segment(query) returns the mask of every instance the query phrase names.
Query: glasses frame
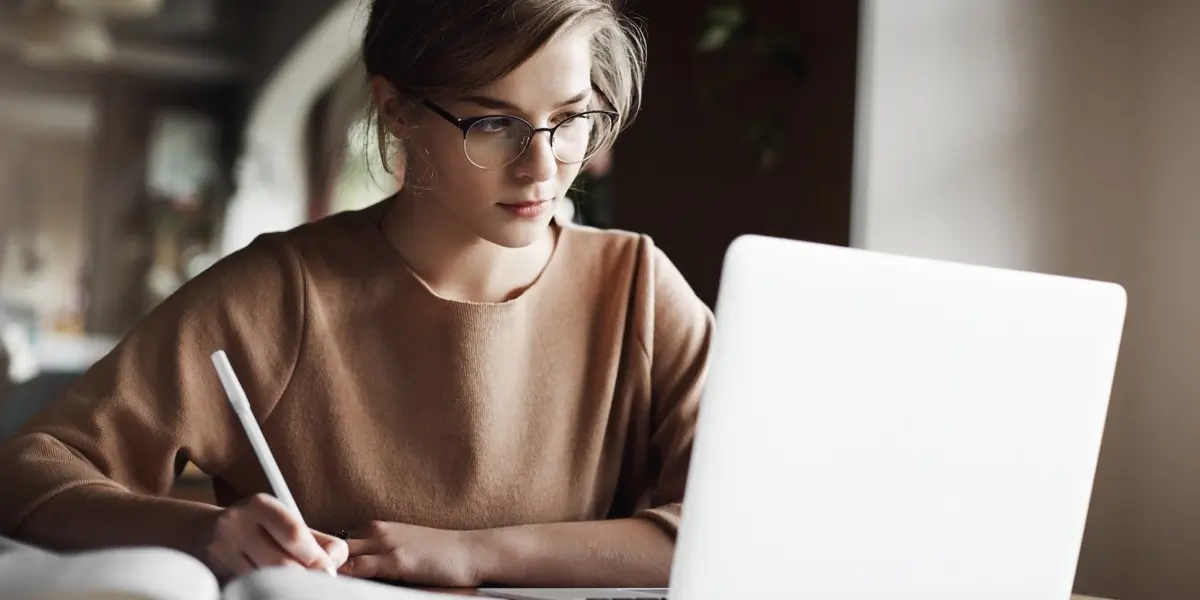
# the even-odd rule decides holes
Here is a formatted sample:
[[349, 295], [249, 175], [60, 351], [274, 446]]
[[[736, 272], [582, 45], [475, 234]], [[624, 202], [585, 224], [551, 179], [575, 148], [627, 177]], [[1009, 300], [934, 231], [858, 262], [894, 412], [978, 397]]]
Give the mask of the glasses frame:
[[[527, 120], [516, 115], [497, 114], [463, 118], [458, 117], [430, 100], [426, 99], [421, 102], [425, 107], [457, 127], [462, 132], [464, 154], [472, 165], [485, 170], [490, 170], [503, 168], [520, 159], [528, 149], [535, 135], [541, 132], [547, 132], [553, 154], [555, 134], [559, 127], [571, 119], [590, 114], [603, 114], [611, 118], [614, 123], [619, 119], [619, 113], [607, 110], [588, 110], [573, 114], [558, 124], [551, 127], [538, 128]], [[482, 121], [495, 118], [505, 118], [517, 120], [527, 125], [531, 131], [520, 150], [511, 160], [501, 165], [490, 167], [483, 167], [473, 161], [467, 151], [466, 145], [469, 132], [473, 126]], [[554, 157], [557, 161], [564, 164], [580, 164], [596, 153], [592, 152], [580, 160], [571, 162], [563, 161], [554, 153]]]

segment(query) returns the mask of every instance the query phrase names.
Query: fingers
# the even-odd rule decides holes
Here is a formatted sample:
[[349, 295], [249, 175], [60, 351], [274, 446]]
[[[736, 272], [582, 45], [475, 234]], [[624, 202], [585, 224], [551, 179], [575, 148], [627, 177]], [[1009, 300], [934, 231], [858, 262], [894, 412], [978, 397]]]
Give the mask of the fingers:
[[241, 550], [252, 563], [255, 568], [264, 568], [276, 566], [302, 566], [291, 554], [280, 547], [266, 530], [260, 527], [257, 535], [249, 535], [242, 539]]
[[381, 578], [384, 577], [386, 556], [376, 555], [360, 555], [349, 558], [338, 570], [339, 574], [365, 579]]
[[[313, 532], [275, 498], [259, 493], [224, 511], [216, 521], [213, 538], [208, 550], [211, 560], [224, 566], [237, 575], [259, 568], [274, 566], [298, 566], [325, 570], [334, 569], [345, 560], [347, 554], [339, 540], [329, 542], [324, 546], [318, 542]], [[330, 557], [330, 552], [337, 554], [336, 559]]]
[[318, 543], [323, 549], [332, 563], [332, 567], [336, 569], [343, 565], [349, 556], [349, 550], [347, 541], [325, 533], [313, 530], [312, 532]]
[[350, 537], [346, 541], [349, 558], [339, 570], [341, 574], [366, 579], [380, 578], [384, 579], [399, 580], [403, 579], [399, 558], [401, 553], [397, 541], [389, 528], [389, 524], [379, 521], [375, 521], [367, 525], [349, 532]]
[[313, 568], [328, 569], [337, 566], [330, 562], [330, 557], [316, 539], [313, 533], [282, 504], [275, 498], [261, 494], [245, 505], [244, 510], [249, 511], [253, 521], [260, 525], [279, 547], [301, 565]]
[[372, 521], [364, 526], [353, 529], [348, 532], [349, 538], [366, 539], [375, 539], [386, 538], [391, 536], [390, 528], [392, 524], [382, 521]]
[[234, 550], [234, 551], [219, 554], [214, 557], [219, 564], [218, 572], [236, 577], [248, 573], [256, 569], [253, 562], [242, 552]]

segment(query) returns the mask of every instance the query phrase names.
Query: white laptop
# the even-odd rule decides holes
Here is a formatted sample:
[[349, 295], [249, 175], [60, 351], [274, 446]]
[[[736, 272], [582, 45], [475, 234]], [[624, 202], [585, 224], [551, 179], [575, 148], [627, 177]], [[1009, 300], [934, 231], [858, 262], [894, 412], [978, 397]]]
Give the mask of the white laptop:
[[728, 251], [721, 281], [713, 362], [703, 401], [669, 590], [485, 590], [498, 597], [546, 600], [669, 596], [671, 600], [713, 600], [767, 598], [884, 600], [1066, 600], [1072, 589], [1123, 327], [1126, 302], [1124, 290], [1113, 284], [895, 256], [852, 249], [751, 236], [737, 239]]

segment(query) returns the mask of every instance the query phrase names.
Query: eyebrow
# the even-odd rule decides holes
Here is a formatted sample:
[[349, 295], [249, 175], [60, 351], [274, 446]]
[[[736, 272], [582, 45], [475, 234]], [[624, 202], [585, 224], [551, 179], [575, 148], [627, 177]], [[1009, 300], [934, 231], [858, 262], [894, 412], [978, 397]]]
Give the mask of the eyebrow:
[[[507, 101], [492, 97], [483, 95], [473, 95], [459, 98], [459, 101], [474, 104], [487, 109], [512, 111], [517, 112], [522, 112], [521, 108]], [[589, 88], [578, 93], [572, 97], [558, 104], [554, 109], [557, 110], [583, 101], [592, 95], [593, 91]]]

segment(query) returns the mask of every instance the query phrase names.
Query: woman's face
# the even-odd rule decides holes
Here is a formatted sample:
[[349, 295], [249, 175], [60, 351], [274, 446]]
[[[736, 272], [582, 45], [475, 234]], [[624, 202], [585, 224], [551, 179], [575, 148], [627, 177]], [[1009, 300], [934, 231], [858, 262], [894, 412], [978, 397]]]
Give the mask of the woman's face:
[[[495, 115], [520, 117], [537, 128], [552, 127], [591, 107], [591, 36], [582, 32], [563, 35], [549, 43], [514, 71], [503, 78], [463, 96], [430, 98], [434, 105], [419, 105], [408, 116], [406, 131], [407, 181], [420, 191], [413, 195], [416, 201], [435, 203], [444, 223], [456, 225], [482, 239], [507, 247], [526, 247], [547, 234], [553, 214], [579, 172], [581, 164], [568, 164], [556, 158], [548, 132], [537, 132], [525, 147], [523, 131], [513, 120], [488, 120], [473, 129], [465, 142], [463, 131], [446, 117], [465, 120]], [[577, 140], [587, 137], [588, 119], [574, 119], [556, 132], [554, 148], [563, 159], [579, 152]], [[526, 150], [507, 164], [501, 164], [517, 154], [523, 146]]]

